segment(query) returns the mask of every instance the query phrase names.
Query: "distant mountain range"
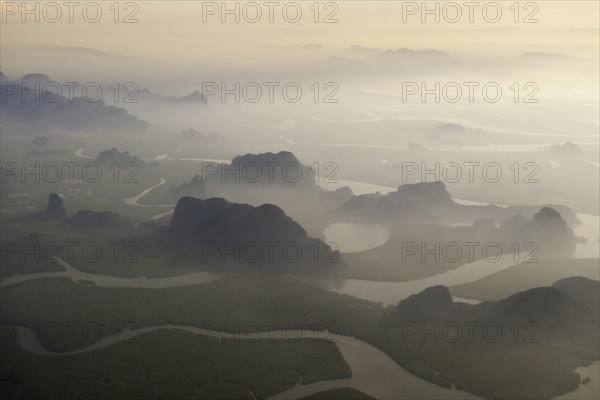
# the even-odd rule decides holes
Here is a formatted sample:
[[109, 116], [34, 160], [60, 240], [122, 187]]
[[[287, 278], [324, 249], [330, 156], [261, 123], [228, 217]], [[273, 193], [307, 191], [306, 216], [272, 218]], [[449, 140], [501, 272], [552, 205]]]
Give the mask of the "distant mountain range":
[[469, 221], [480, 219], [492, 219], [498, 222], [506, 221], [516, 215], [522, 215], [526, 218], [532, 218], [542, 207], [546, 206], [555, 210], [573, 227], [580, 223], [572, 209], [559, 205], [519, 206], [504, 207], [493, 205], [484, 206], [472, 205], [465, 205], [456, 203], [442, 182], [424, 182], [422, 183], [400, 185], [396, 191], [386, 194], [374, 193], [355, 196], [346, 202], [342, 207], [343, 212], [366, 221], [387, 223], [410, 222], [434, 222], [442, 220]]
[[[147, 129], [148, 123], [130, 113], [145, 110], [152, 115], [156, 112], [154, 106], [166, 107], [172, 104], [178, 107], [193, 106], [196, 111], [198, 106], [204, 108], [208, 106], [206, 96], [197, 90], [180, 97], [163, 95], [143, 88], [139, 88], [135, 82], [110, 84], [95, 83], [95, 87], [100, 87], [100, 99], [90, 99], [83, 96], [82, 88], [87, 82], [83, 82], [70, 88], [66, 85], [42, 73], [32, 73], [15, 80], [11, 80], [0, 72], [0, 94], [2, 98], [2, 117], [7, 122], [23, 124], [24, 123], [40, 125], [48, 129], [63, 129], [74, 130], [97, 129], [142, 131]], [[96, 97], [95, 88], [91, 92]], [[39, 100], [34, 97], [34, 91], [37, 95]]]
[[238, 155], [229, 163], [214, 164], [211, 168], [206, 168], [205, 175], [195, 175], [189, 182], [185, 182], [179, 185], [172, 185], [166, 195], [168, 201], [184, 196], [188, 196], [205, 198], [211, 193], [215, 195], [237, 186], [244, 186], [245, 190], [254, 187], [263, 189], [269, 187], [275, 188], [320, 190], [315, 183], [314, 174], [311, 169], [302, 164], [292, 152], [282, 151], [277, 153], [266, 153]]
[[132, 226], [132, 223], [126, 218], [115, 213], [106, 211], [100, 212], [85, 210], [81, 210], [77, 212], [72, 216], [68, 216], [67, 211], [62, 198], [57, 193], [50, 193], [48, 199], [48, 204], [45, 210], [33, 214], [24, 218], [31, 220], [54, 220], [63, 222], [77, 229], [117, 229]]
[[187, 95], [180, 97], [170, 96], [162, 99], [164, 100], [162, 101], [169, 102], [196, 102], [205, 103], [207, 100], [206, 96], [199, 91], [197, 90]]
[[179, 185], [171, 185], [166, 194], [166, 199], [169, 201], [176, 201], [185, 196], [200, 198], [207, 198], [207, 191], [205, 182], [201, 175], [195, 175], [189, 182], [185, 182]]
[[[272, 204], [265, 204], [255, 207], [248, 204], [232, 203], [222, 198], [212, 198], [205, 200], [185, 196], [178, 199], [170, 224], [163, 226], [153, 226], [154, 232], [140, 237], [130, 238], [140, 245], [140, 252], [147, 257], [163, 259], [179, 266], [190, 266], [228, 272], [244, 271], [256, 269], [264, 271], [314, 275], [339, 276], [344, 273], [345, 265], [339, 253], [318, 239], [309, 237], [302, 226], [286, 215], [282, 209]], [[116, 229], [133, 227], [132, 222], [117, 213], [82, 210], [69, 217], [61, 196], [51, 192], [46, 210], [25, 217], [29, 220], [56, 220], [77, 229]]]
[[571, 142], [565, 142], [567, 143], [554, 145], [548, 148], [548, 152], [550, 155], [559, 157], [563, 158], [567, 158], [580, 157], [584, 155], [584, 153], [578, 146]]
[[[477, 323], [480, 328], [488, 324], [494, 324], [501, 327], [503, 336], [497, 340], [499, 344], [510, 345], [524, 343], [539, 343], [544, 346], [551, 346], [559, 344], [566, 344], [575, 348], [590, 348], [598, 352], [597, 345], [599, 338], [599, 324], [598, 315], [593, 313], [586, 305], [580, 302], [567, 293], [555, 287], [545, 287], [535, 288], [518, 293], [496, 302], [489, 301], [473, 305], [453, 301], [448, 289], [443, 286], [433, 286], [400, 302], [396, 310], [388, 318], [387, 323], [395, 324], [409, 322], [419, 325], [423, 323], [429, 327], [435, 324], [456, 324], [463, 327], [465, 323]], [[515, 343], [513, 331], [516, 325], [528, 332], [529, 338], [522, 337]], [[464, 335], [456, 343], [468, 344], [468, 338]], [[486, 340], [479, 335], [479, 344]]]
[[[94, 102], [89, 99], [78, 97], [68, 98], [43, 86], [51, 80], [44, 74], [29, 74], [15, 82], [3, 81], [0, 85], [0, 96], [2, 100], [2, 106], [0, 112], [4, 123], [21, 124], [29, 124], [48, 130], [54, 129], [79, 130], [94, 129], [111, 130], [144, 131], [148, 127], [147, 123], [128, 113], [125, 109], [106, 105], [102, 99]], [[35, 88], [35, 83], [40, 83], [39, 88]]]
[[122, 168], [128, 163], [132, 163], [139, 167], [153, 166], [154, 167], [158, 166], [158, 162], [155, 162], [148, 164], [138, 157], [131, 154], [127, 151], [120, 152], [117, 148], [113, 148], [109, 150], [102, 151], [97, 155], [96, 161], [99, 165], [104, 166], [110, 166], [116, 163]]

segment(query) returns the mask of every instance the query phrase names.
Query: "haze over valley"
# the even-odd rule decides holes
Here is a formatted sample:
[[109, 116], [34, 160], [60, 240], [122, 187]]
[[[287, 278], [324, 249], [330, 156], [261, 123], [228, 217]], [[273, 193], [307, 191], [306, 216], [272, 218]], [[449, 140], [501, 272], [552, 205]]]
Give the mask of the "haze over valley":
[[63, 3], [2, 1], [0, 52], [0, 230], [0, 395], [8, 399], [92, 398], [185, 399], [600, 399], [600, 80], [600, 10], [597, 1], [482, 2], [470, 10], [468, 2], [391, 2], [387, 1], [247, 2], [82, 2], [70, 8]]

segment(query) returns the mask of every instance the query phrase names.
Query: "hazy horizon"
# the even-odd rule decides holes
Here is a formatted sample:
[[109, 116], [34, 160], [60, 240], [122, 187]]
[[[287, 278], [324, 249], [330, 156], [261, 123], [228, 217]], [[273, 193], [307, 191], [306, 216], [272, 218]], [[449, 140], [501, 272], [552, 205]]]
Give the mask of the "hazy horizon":
[[0, 396], [9, 399], [85, 398], [194, 399], [446, 399], [491, 398], [598, 399], [600, 394], [600, 3], [596, 1], [399, 2], [374, 0], [254, 2], [146, 1], [20, 2], [0, 0], [0, 231]]

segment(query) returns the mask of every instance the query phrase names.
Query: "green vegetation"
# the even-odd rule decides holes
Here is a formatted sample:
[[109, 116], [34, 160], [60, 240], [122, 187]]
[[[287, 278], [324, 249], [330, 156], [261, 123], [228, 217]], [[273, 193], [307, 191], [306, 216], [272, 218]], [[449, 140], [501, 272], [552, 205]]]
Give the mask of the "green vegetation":
[[254, 398], [263, 399], [292, 388], [303, 378], [304, 384], [330, 379], [347, 378], [351, 376], [350, 369], [334, 344], [323, 340], [304, 339], [293, 342], [282, 340], [261, 340], [254, 342], [228, 340], [220, 341], [216, 338], [197, 335], [179, 330], [161, 330], [140, 335], [129, 342], [121, 342], [100, 350], [82, 355], [50, 356], [32, 354], [18, 347], [13, 336], [2, 345], [1, 379], [2, 397], [16, 391], [20, 387], [23, 392], [22, 399], [127, 399], [140, 398], [151, 399], [172, 398], [181, 399]]
[[[144, 252], [143, 236], [152, 233], [157, 228], [143, 225], [114, 229], [93, 229], [85, 230], [75, 229], [64, 222], [51, 220], [39, 221], [20, 218], [2, 218], [2, 237], [3, 247], [7, 250], [0, 263], [0, 280], [19, 274], [59, 271], [64, 271], [64, 268], [52, 258], [59, 251], [63, 259], [75, 268], [84, 272], [121, 277], [165, 277], [198, 272], [198, 268], [189, 268], [193, 264], [174, 265], [165, 258], [154, 257]], [[16, 244], [18, 248], [9, 248], [9, 242]], [[56, 250], [56, 245], [61, 246], [60, 250]], [[100, 247], [100, 255], [96, 249]], [[85, 252], [86, 245], [89, 250]]]
[[453, 344], [443, 341], [428, 340], [422, 343], [416, 337], [403, 341], [401, 325], [384, 323], [386, 316], [395, 309], [301, 284], [294, 280], [276, 275], [254, 273], [228, 277], [209, 283], [178, 288], [158, 289], [125, 289], [78, 285], [61, 278], [32, 281], [4, 288], [1, 294], [2, 315], [6, 325], [21, 324], [34, 328], [52, 323], [65, 327], [75, 321], [74, 337], [71, 341], [65, 331], [58, 340], [43, 339], [44, 346], [56, 351], [88, 346], [91, 342], [82, 335], [82, 326], [92, 323], [98, 325], [102, 336], [114, 334], [114, 327], [132, 323], [139, 328], [169, 323], [237, 332], [247, 326], [267, 330], [289, 327], [313, 328], [326, 327], [331, 331], [354, 336], [376, 346], [409, 371], [427, 380], [448, 387], [453, 383], [459, 388], [483, 397], [498, 398], [550, 398], [576, 389], [581, 378], [573, 371], [597, 355], [580, 348], [579, 352], [555, 342], [546, 342], [511, 345], [485, 344]]
[[[276, 321], [281, 329], [285, 324], [294, 324], [305, 329], [312, 329], [316, 323], [324, 324], [335, 323], [340, 332], [350, 334], [361, 325], [375, 326], [383, 314], [383, 309], [374, 303], [314, 288], [280, 276], [256, 273], [230, 277], [204, 284], [162, 289], [111, 288], [73, 284], [68, 278], [56, 278], [31, 281], [4, 288], [0, 293], [2, 317], [13, 324], [25, 324], [35, 328], [32, 321], [41, 325], [52, 323], [62, 324], [75, 321], [86, 321], [102, 326], [103, 336], [113, 334], [115, 324], [121, 326], [132, 322], [139, 328], [168, 323], [172, 324], [211, 327], [216, 330], [235, 331], [237, 326], [259, 325], [265, 330], [273, 329], [268, 325]], [[61, 340], [45, 341], [44, 346], [55, 351], [64, 351], [89, 345], [81, 331], [75, 331], [74, 341], [70, 339], [65, 327]]]

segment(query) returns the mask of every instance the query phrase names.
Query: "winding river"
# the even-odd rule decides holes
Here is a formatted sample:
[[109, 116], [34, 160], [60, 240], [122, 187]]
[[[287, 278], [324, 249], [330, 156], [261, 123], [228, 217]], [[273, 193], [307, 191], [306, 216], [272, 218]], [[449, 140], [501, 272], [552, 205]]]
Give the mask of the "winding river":
[[[274, 399], [293, 399], [329, 389], [346, 386], [355, 388], [380, 399], [391, 399], [474, 398], [465, 392], [444, 388], [416, 377], [395, 363], [389, 356], [372, 346], [355, 338], [338, 335], [331, 335], [353, 372], [352, 378], [324, 381], [307, 385], [299, 385], [287, 391], [274, 396]], [[514, 265], [514, 254], [503, 256], [496, 264], [481, 260], [435, 276], [408, 282], [381, 282], [346, 279], [328, 289], [341, 293], [386, 304], [396, 304], [402, 299], [433, 285], [443, 285], [450, 286], [474, 281]], [[0, 287], [7, 287], [31, 280], [58, 277], [67, 277], [77, 284], [92, 284], [104, 287], [139, 288], [162, 288], [192, 285], [213, 281], [221, 276], [203, 272], [170, 277], [152, 278], [141, 277], [135, 278], [126, 278], [86, 273], [76, 269], [61, 259], [56, 259], [66, 271], [24, 274], [6, 278], [0, 282]], [[38, 340], [26, 345], [22, 340], [18, 343], [30, 352], [47, 355], [73, 355], [102, 349], [131, 337], [162, 329], [178, 329], [197, 334], [214, 336], [221, 335], [227, 338], [229, 334], [188, 326], [163, 325], [125, 332], [105, 338], [86, 348], [64, 353], [53, 353], [42, 347]], [[577, 370], [583, 377], [592, 375], [592, 382], [561, 398], [570, 399], [594, 396], [598, 393], [598, 362], [589, 367], [583, 367]], [[139, 199], [155, 188], [164, 184], [166, 180], [162, 179], [160, 183], [145, 190], [138, 195], [124, 200], [128, 204], [134, 206], [147, 206], [138, 203]], [[598, 216], [590, 216], [583, 221], [587, 226], [598, 226]], [[281, 339], [289, 338], [286, 331], [275, 331], [270, 338]], [[314, 338], [314, 331], [306, 331], [299, 337], [306, 338]], [[30, 334], [25, 327], [16, 327], [21, 334]], [[585, 253], [595, 252], [598, 246], [590, 246]], [[152, 218], [159, 218], [173, 211], [168, 211]], [[169, 205], [158, 205], [165, 208]], [[371, 190], [374, 185], [368, 185]]]
[[154, 189], [166, 183], [166, 180], [163, 178], [161, 178], [159, 183], [148, 188], [144, 190], [139, 194], [135, 196], [123, 199], [125, 203], [132, 206], [147, 207], [174, 207], [174, 205], [149, 205], [139, 204], [139, 200]]
[[358, 252], [378, 247], [386, 243], [390, 236], [390, 227], [377, 224], [353, 223], [343, 222], [332, 224], [323, 231], [325, 237], [327, 242], [333, 242], [337, 244], [339, 250], [343, 253]]
[[[286, 340], [326, 338], [336, 344], [352, 371], [352, 378], [323, 381], [311, 384], [297, 386], [273, 397], [273, 399], [295, 399], [325, 390], [344, 386], [351, 387], [369, 394], [379, 399], [467, 399], [476, 397], [466, 392], [446, 388], [433, 384], [415, 376], [396, 364], [389, 356], [373, 346], [355, 338], [323, 332], [317, 333], [311, 330], [298, 330], [288, 331], [280, 330], [265, 332], [264, 340]], [[149, 332], [176, 329], [200, 335], [224, 338], [238, 338], [233, 334], [191, 326], [167, 324], [163, 325], [124, 331], [104, 338], [85, 348], [59, 353], [51, 352], [42, 346], [39, 340], [31, 340], [37, 332], [25, 327], [14, 327], [17, 331], [17, 343], [27, 351], [37, 354], [49, 356], [69, 356], [83, 354], [106, 348], [118, 343]]]
[[94, 285], [102, 287], [137, 288], [151, 288], [155, 289], [186, 286], [209, 282], [221, 277], [219, 275], [207, 272], [200, 272], [175, 276], [156, 278], [139, 277], [133, 278], [126, 278], [114, 276], [88, 273], [78, 270], [59, 257], [54, 258], [66, 270], [64, 271], [23, 274], [12, 276], [0, 281], [0, 288], [6, 287], [32, 280], [48, 278], [65, 277], [70, 278], [73, 283], [85, 285]]
[[[404, 299], [413, 294], [418, 293], [429, 287], [438, 285], [451, 286], [457, 285], [474, 281], [503, 270], [515, 265], [513, 254], [506, 254], [500, 258], [497, 262], [492, 262], [482, 259], [472, 263], [463, 265], [455, 269], [443, 273], [417, 280], [402, 282], [372, 281], [357, 279], [345, 279], [331, 284], [328, 289], [344, 294], [376, 302], [381, 302], [385, 305], [396, 305], [400, 300]], [[461, 298], [455, 300], [464, 301]]]

